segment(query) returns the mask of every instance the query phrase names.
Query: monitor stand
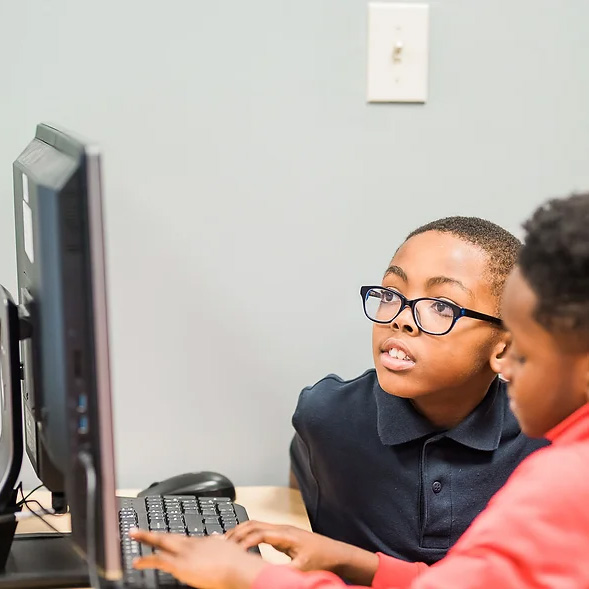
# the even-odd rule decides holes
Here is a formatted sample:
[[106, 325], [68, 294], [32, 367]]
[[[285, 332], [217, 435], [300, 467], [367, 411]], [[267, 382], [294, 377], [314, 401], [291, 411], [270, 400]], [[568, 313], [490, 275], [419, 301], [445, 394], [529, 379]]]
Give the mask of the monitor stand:
[[39, 534], [15, 534], [4, 570], [0, 574], [0, 589], [36, 589], [81, 588], [90, 586], [87, 563], [75, 550], [68, 534], [43, 533]]

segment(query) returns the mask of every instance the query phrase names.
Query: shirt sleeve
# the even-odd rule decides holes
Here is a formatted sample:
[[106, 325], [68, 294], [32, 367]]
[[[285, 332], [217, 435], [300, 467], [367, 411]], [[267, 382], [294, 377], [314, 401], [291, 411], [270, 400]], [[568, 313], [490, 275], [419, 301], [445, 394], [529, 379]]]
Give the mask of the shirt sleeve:
[[284, 565], [274, 565], [264, 569], [253, 584], [252, 589], [342, 589], [344, 588], [351, 589], [355, 588], [348, 586], [335, 575], [331, 573], [321, 572], [304, 573], [288, 567]]
[[291, 468], [297, 480], [309, 518], [312, 528], [314, 528], [316, 520], [319, 495], [319, 486], [316, 478], [313, 473], [309, 448], [303, 437], [304, 433], [297, 432], [293, 438], [290, 447]]
[[410, 587], [412, 582], [421, 574], [429, 568], [425, 563], [407, 562], [378, 552], [379, 561], [379, 565], [371, 586], [375, 589], [402, 589]]
[[317, 464], [324, 464], [329, 461], [330, 450], [326, 440], [325, 431], [327, 426], [333, 426], [333, 394], [337, 395], [342, 382], [340, 378], [335, 375], [328, 375], [313, 386], [302, 389], [291, 421], [295, 431], [290, 447], [291, 468], [296, 478], [307, 510], [312, 529], [316, 529], [318, 523], [322, 485], [325, 476]]
[[[274, 565], [266, 568], [257, 578], [252, 589], [359, 589], [361, 588], [347, 585], [338, 577], [332, 573], [320, 572], [304, 573], [283, 565], [279, 566]], [[407, 589], [415, 578], [429, 567], [423, 563], [410, 563], [379, 553], [379, 565], [372, 584], [373, 589]]]

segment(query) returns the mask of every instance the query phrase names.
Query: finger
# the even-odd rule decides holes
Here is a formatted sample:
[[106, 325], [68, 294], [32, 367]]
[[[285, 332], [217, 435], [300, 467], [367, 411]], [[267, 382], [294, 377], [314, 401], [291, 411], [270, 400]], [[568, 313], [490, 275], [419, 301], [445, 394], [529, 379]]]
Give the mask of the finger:
[[246, 536], [264, 529], [267, 530], [276, 529], [277, 526], [260, 522], [254, 520], [245, 522], [239, 525], [235, 528], [227, 533], [227, 538], [237, 543], [241, 543]]
[[130, 536], [135, 540], [153, 547], [176, 555], [181, 549], [183, 544], [183, 538], [178, 535], [159, 532], [149, 532], [145, 530], [135, 529], [129, 532]]
[[225, 535], [229, 540], [236, 535], [239, 536], [239, 534], [246, 530], [247, 530], [262, 524], [254, 520], [248, 520], [247, 522], [241, 523], [234, 528], [230, 529]]
[[133, 563], [133, 567], [138, 570], [149, 569], [156, 569], [171, 573], [175, 569], [174, 562], [175, 558], [165, 553], [158, 553], [149, 555], [135, 559]]
[[283, 531], [279, 529], [261, 529], [253, 531], [239, 541], [238, 545], [246, 549], [257, 545], [263, 543], [269, 544], [276, 549], [289, 555], [290, 556], [292, 551], [296, 548], [297, 543], [288, 532]]
[[261, 531], [253, 531], [246, 536], [242, 537], [239, 541], [234, 541], [237, 545], [246, 550], [261, 543], [269, 543], [271, 542], [266, 542], [265, 538], [266, 534]]

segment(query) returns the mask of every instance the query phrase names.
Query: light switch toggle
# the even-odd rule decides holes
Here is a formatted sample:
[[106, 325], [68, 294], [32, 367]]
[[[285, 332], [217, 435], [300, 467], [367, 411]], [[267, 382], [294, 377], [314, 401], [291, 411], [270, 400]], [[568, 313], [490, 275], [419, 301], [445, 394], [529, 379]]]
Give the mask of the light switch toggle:
[[394, 45], [393, 52], [393, 62], [396, 64], [400, 64], [402, 61], [402, 55], [404, 46], [402, 41], [398, 40]]

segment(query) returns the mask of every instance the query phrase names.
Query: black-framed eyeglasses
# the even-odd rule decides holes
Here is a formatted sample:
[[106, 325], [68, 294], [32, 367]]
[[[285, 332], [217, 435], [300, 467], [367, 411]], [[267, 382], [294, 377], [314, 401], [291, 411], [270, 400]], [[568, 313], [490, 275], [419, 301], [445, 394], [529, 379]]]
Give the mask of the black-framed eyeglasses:
[[415, 323], [421, 331], [431, 335], [444, 335], [450, 332], [460, 317], [468, 317], [489, 322], [501, 326], [503, 322], [499, 318], [461, 307], [444, 299], [424, 297], [410, 300], [394, 290], [379, 286], [362, 286], [360, 292], [363, 302], [364, 312], [368, 319], [376, 323], [383, 324], [391, 323], [406, 307], [410, 307]]

